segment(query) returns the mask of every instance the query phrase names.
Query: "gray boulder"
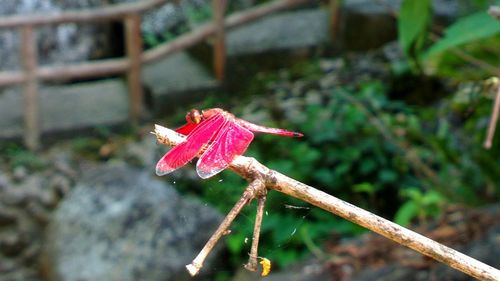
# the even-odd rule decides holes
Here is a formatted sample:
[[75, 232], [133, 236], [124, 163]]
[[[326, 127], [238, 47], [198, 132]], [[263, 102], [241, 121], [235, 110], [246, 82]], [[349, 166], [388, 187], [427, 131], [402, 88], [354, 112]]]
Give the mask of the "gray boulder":
[[[61, 203], [52, 218], [47, 232], [43, 260], [52, 280], [70, 281], [103, 280], [111, 281], [142, 280], [189, 280], [184, 265], [189, 264], [206, 242], [213, 231], [221, 220], [221, 216], [218, 212], [196, 201], [183, 199], [173, 188], [154, 178], [151, 173], [122, 166], [105, 166], [91, 169], [83, 174], [84, 180]], [[212, 258], [217, 253], [211, 253]]]
[[[45, 26], [37, 28], [37, 44], [40, 64], [56, 64], [76, 62], [109, 56], [112, 54], [113, 50], [111, 43], [117, 41], [112, 39], [112, 26], [109, 24], [65, 24], [56, 26]], [[59, 13], [65, 10], [72, 9], [72, 10], [96, 7], [103, 5], [106, 1], [101, 0], [4, 0], [0, 6], [0, 16], [16, 15], [45, 14], [50, 14]], [[17, 30], [0, 29], [0, 66], [0, 70], [8, 70], [19, 69], [22, 64], [19, 53], [20, 47], [20, 36]]]

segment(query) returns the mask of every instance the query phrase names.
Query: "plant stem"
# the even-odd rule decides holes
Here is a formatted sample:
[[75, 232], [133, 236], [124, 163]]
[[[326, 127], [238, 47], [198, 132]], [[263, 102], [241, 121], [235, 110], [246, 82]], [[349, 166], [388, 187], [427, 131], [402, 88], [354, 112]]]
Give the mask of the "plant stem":
[[[265, 203], [267, 195], [268, 194], [263, 194], [258, 196], [258, 203], [255, 222], [251, 249], [248, 262], [245, 266], [246, 269], [252, 271], [258, 271], [258, 260], [257, 262], [258, 254], [258, 247], [260, 235], [260, 229], [261, 229]], [[267, 193], [267, 189], [266, 192]]]
[[256, 185], [262, 185], [262, 182], [253, 181], [248, 186], [238, 202], [234, 206], [205, 245], [196, 258], [188, 265], [185, 266], [191, 276], [195, 276], [199, 271], [201, 269], [206, 258], [215, 246], [221, 237], [226, 233], [230, 226], [233, 221], [243, 208], [246, 205], [254, 198], [257, 192], [258, 188]]
[[486, 139], [484, 143], [484, 148], [489, 149], [491, 148], [495, 131], [499, 116], [500, 106], [500, 83], [499, 83], [495, 100], [493, 107], [489, 125]]

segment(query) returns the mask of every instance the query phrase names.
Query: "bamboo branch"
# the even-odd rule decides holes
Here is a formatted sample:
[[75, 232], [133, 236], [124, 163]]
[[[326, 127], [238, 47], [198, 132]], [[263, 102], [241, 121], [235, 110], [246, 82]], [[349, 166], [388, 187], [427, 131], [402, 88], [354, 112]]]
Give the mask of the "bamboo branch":
[[[475, 259], [401, 226], [324, 192], [290, 178], [266, 167], [253, 158], [238, 156], [231, 164], [229, 168], [248, 180], [253, 178], [252, 174], [257, 175], [264, 180], [265, 186], [309, 203], [382, 235], [400, 244], [412, 249], [480, 280], [500, 280], [500, 271]], [[184, 137], [173, 131], [159, 125], [155, 125], [155, 134], [159, 142], [169, 145], [176, 145], [184, 141]]]

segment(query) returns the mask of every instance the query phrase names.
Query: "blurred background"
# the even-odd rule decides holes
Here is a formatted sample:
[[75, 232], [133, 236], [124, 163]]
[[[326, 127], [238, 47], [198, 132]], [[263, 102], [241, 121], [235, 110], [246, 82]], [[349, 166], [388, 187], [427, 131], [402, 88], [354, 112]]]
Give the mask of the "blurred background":
[[[184, 124], [187, 110], [220, 107], [252, 123], [302, 132], [305, 136], [299, 139], [257, 134], [245, 155], [253, 157], [270, 168], [414, 230], [498, 268], [500, 252], [500, 140], [494, 136], [494, 112], [499, 108], [500, 22], [499, 1], [478, 0], [341, 0], [321, 1], [289, 0], [260, 1], [254, 0], [214, 1], [200, 0], [2, 0], [0, 14], [0, 281], [175, 280], [259, 280], [261, 274], [246, 271], [243, 266], [248, 260], [255, 217], [255, 202], [246, 207], [209, 257], [199, 276], [189, 277], [184, 266], [193, 260], [230, 208], [236, 203], [248, 183], [229, 170], [207, 180], [198, 178], [193, 163], [161, 178], [153, 172], [157, 161], [170, 148], [158, 144], [151, 132], [155, 123], [174, 129]], [[266, 280], [472, 280], [471, 278], [331, 214], [274, 191], [268, 194], [258, 254], [272, 261], [272, 271]]]

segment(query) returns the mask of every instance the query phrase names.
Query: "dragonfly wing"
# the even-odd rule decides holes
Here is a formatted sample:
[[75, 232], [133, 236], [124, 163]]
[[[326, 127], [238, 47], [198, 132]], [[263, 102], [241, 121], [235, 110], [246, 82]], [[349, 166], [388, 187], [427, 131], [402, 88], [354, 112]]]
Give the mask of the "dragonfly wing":
[[237, 119], [237, 122], [242, 126], [246, 128], [251, 131], [257, 132], [261, 132], [266, 133], [278, 135], [289, 137], [302, 137], [303, 135], [302, 133], [290, 131], [284, 129], [267, 127], [255, 124], [242, 119]]
[[219, 114], [211, 117], [198, 124], [187, 137], [185, 141], [168, 151], [158, 162], [156, 166], [156, 174], [161, 176], [169, 173], [184, 165], [196, 157], [205, 144], [207, 144], [215, 135], [224, 124], [228, 122], [226, 118], [223, 115]]
[[244, 153], [253, 139], [253, 133], [247, 129], [236, 123], [229, 121], [219, 132], [216, 138], [207, 150], [199, 159], [196, 166], [198, 175], [202, 178], [208, 178], [218, 173], [227, 168], [235, 157]]
[[181, 134], [185, 135], [189, 135], [199, 124], [191, 123], [186, 123], [186, 124], [176, 129], [175, 131]]

